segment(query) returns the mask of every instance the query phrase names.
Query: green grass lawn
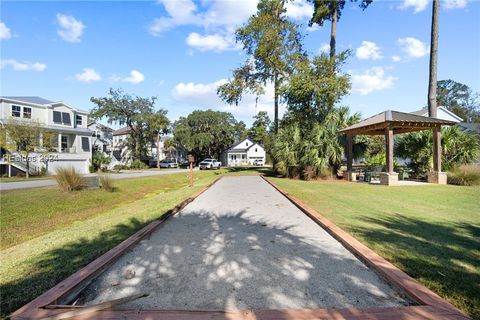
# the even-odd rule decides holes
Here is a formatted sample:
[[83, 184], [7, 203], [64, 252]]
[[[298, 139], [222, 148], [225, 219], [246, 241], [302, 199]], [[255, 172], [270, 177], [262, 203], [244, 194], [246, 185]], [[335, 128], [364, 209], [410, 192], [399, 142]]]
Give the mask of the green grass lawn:
[[480, 187], [439, 186], [435, 185], [394, 187], [388, 187], [341, 182], [315, 181], [303, 181], [275, 178], [270, 178], [272, 182], [317, 210], [321, 214], [351, 234], [379, 254], [475, 319], [480, 319]]
[[216, 179], [219, 175], [256, 174], [263, 169], [255, 170], [245, 168], [195, 172], [195, 188], [189, 188], [186, 173], [119, 180], [114, 181], [117, 190], [112, 193], [101, 190], [87, 190], [69, 193], [60, 191], [57, 186], [20, 190], [4, 191], [0, 193], [1, 214], [0, 219], [1, 234], [0, 269], [0, 318], [6, 316], [53, 286], [113, 247], [141, 228]]

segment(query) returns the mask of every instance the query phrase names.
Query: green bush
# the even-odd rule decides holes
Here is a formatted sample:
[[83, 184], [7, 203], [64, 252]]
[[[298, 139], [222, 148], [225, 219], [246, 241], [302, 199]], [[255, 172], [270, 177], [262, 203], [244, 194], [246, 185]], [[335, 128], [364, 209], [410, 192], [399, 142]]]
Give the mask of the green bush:
[[95, 170], [90, 172], [95, 172], [102, 169], [106, 169], [106, 166], [111, 162], [111, 158], [107, 156], [101, 152], [97, 151], [94, 151], [93, 153], [92, 162], [93, 170]]
[[63, 167], [65, 168], [60, 168], [56, 170], [55, 180], [56, 180], [60, 188], [64, 191], [69, 191], [81, 190], [85, 188], [86, 184], [85, 179], [72, 167], [67, 168]]
[[101, 175], [99, 178], [101, 186], [105, 191], [111, 192], [115, 191], [115, 188], [113, 179], [108, 175]]
[[146, 164], [144, 163], [140, 160], [137, 159], [133, 161], [132, 162], [130, 166], [130, 169], [143, 169], [147, 168]]
[[451, 170], [447, 174], [448, 184], [468, 186], [480, 185], [480, 165], [464, 165]]

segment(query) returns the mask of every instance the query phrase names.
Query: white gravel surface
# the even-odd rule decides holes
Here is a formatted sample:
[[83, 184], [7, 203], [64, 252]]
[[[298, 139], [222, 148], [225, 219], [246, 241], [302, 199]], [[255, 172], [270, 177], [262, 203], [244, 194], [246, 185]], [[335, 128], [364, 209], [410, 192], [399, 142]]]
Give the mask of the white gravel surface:
[[79, 302], [89, 304], [98, 303], [138, 293], [149, 293], [148, 297], [131, 302], [121, 307], [147, 309], [222, 310], [251, 309], [385, 307], [408, 305], [409, 301], [392, 288], [374, 272], [366, 266], [325, 231], [258, 176], [224, 177], [180, 212], [163, 224], [147, 239], [142, 240], [138, 245], [122, 257], [93, 282], [83, 293]]

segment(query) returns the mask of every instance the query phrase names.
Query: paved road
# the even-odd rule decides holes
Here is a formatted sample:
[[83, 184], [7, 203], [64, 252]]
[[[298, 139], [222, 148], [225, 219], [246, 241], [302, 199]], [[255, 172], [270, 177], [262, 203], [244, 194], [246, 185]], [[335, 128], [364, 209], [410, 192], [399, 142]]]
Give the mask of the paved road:
[[[162, 169], [164, 170], [140, 171], [129, 171], [122, 173], [115, 174], [111, 174], [112, 179], [123, 179], [144, 177], [160, 175], [165, 175], [183, 172], [187, 173], [189, 169]], [[57, 184], [55, 180], [51, 179], [44, 180], [32, 180], [28, 181], [12, 182], [0, 183], [0, 191], [18, 189], [32, 188], [39, 187], [52, 186]], [[195, 168], [194, 171], [198, 171], [198, 168]]]
[[91, 304], [115, 299], [137, 293], [149, 293], [148, 297], [142, 298], [122, 306], [137, 309], [181, 309], [185, 310], [204, 309], [210, 310], [306, 308], [385, 307], [406, 305], [408, 302], [325, 231], [258, 176], [225, 177], [161, 226], [147, 239], [143, 240], [108, 269], [85, 290], [81, 298], [81, 303]]

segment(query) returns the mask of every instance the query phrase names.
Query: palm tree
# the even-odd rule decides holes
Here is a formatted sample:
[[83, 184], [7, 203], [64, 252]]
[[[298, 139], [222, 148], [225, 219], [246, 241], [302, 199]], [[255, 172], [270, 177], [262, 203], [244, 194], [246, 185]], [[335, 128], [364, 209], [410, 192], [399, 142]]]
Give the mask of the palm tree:
[[[478, 135], [466, 132], [457, 126], [448, 127], [442, 128], [441, 133], [442, 138], [441, 147], [443, 151], [442, 158], [442, 170], [450, 170], [460, 165], [472, 163], [480, 158], [480, 139]], [[402, 158], [410, 160], [409, 166], [413, 171], [414, 175], [419, 177], [424, 178], [430, 169], [433, 158], [432, 148], [433, 142], [431, 131], [421, 131], [423, 132], [410, 133], [398, 136], [395, 142], [395, 154]]]
[[[440, 0], [433, 0], [432, 9], [431, 38], [430, 54], [429, 73], [428, 102], [429, 117], [437, 117], [437, 70], [438, 50], [439, 22]], [[433, 170], [438, 172], [441, 171], [441, 131], [437, 129], [434, 129], [433, 144], [433, 150], [434, 154], [433, 161]]]
[[[314, 4], [314, 12], [310, 21], [309, 24], [311, 26], [315, 23], [321, 26], [327, 21], [331, 21], [330, 44], [330, 58], [334, 60], [336, 53], [336, 35], [337, 23], [341, 16], [341, 14], [347, 0], [311, 0]], [[363, 10], [366, 9], [373, 0], [360, 0], [360, 6]], [[358, 0], [350, 0], [353, 2]]]

